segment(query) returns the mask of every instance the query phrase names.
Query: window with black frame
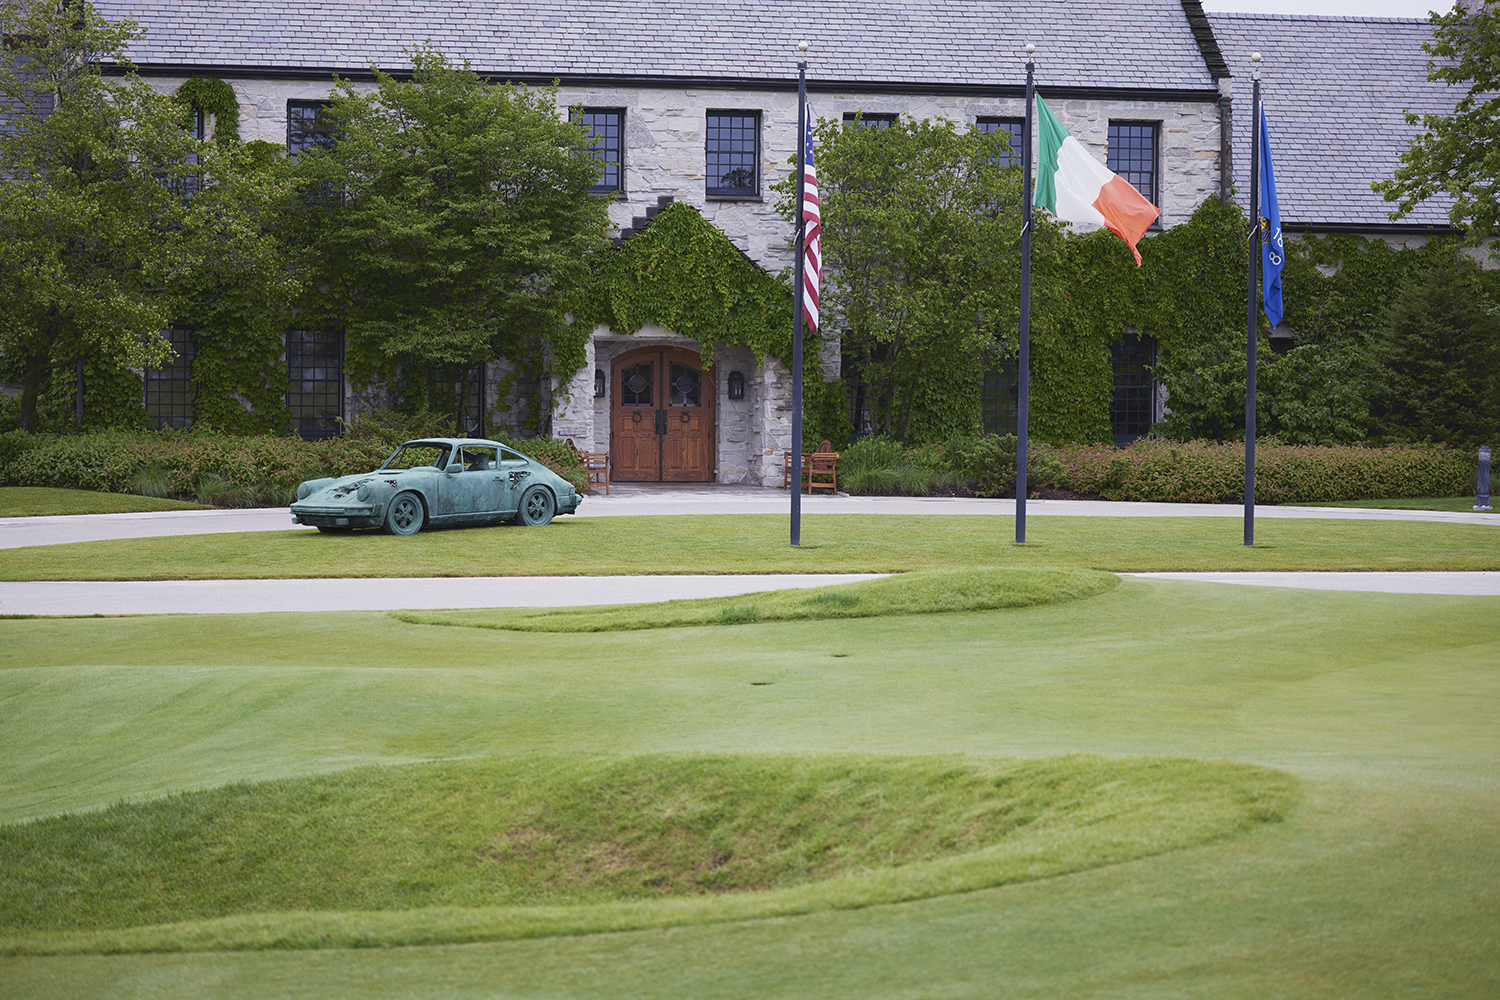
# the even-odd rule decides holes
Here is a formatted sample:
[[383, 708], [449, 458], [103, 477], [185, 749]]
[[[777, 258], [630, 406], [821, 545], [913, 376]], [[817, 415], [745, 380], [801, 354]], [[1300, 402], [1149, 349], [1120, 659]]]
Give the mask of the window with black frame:
[[287, 403], [296, 432], [305, 439], [314, 440], [338, 436], [342, 430], [340, 421], [343, 416], [342, 333], [335, 331], [293, 329], [287, 335], [287, 356], [289, 375]]
[[1022, 119], [980, 117], [976, 120], [975, 127], [979, 132], [1008, 134], [1008, 148], [1000, 154], [999, 165], [1003, 168], [1022, 164], [1022, 134], [1025, 126]]
[[706, 120], [706, 196], [713, 198], [755, 198], [759, 195], [758, 178], [760, 112], [709, 111]]
[[149, 424], [154, 429], [189, 429], [194, 423], [197, 386], [192, 380], [191, 372], [196, 353], [195, 339], [190, 329], [174, 328], [164, 332], [174, 352], [174, 357], [160, 368], [146, 369], [143, 373], [146, 413]]
[[290, 157], [294, 158], [303, 151], [312, 148], [330, 148], [337, 142], [337, 134], [327, 113], [330, 101], [287, 101], [287, 135], [286, 148]]
[[1107, 167], [1133, 186], [1143, 197], [1158, 205], [1158, 153], [1160, 122], [1111, 122], [1108, 129]]
[[860, 128], [886, 129], [894, 125], [898, 117], [896, 113], [885, 113], [845, 112], [842, 119], [845, 126], [854, 125]]
[[983, 433], [993, 435], [1014, 435], [1018, 433], [1019, 362], [1016, 358], [993, 358], [983, 376], [981, 391], [981, 426]]
[[1123, 445], [1149, 434], [1155, 419], [1156, 386], [1152, 374], [1156, 351], [1154, 338], [1128, 333], [1110, 347], [1113, 373], [1113, 392], [1110, 411], [1112, 431], [1117, 445]]
[[623, 140], [625, 113], [623, 109], [583, 108], [578, 119], [594, 138], [593, 154], [603, 164], [603, 173], [598, 182], [589, 188], [591, 193], [604, 194], [623, 192]]

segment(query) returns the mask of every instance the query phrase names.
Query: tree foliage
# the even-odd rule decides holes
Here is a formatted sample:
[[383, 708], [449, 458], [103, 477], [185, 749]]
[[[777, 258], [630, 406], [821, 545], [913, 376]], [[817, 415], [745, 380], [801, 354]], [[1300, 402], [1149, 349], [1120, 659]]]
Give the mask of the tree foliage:
[[5, 38], [0, 64], [0, 233], [0, 350], [23, 382], [19, 421], [26, 430], [36, 429], [38, 400], [56, 370], [86, 364], [110, 370], [159, 364], [171, 354], [161, 333], [185, 303], [181, 283], [207, 273], [268, 276], [276, 270], [277, 253], [263, 222], [276, 201], [277, 180], [237, 143], [205, 144], [190, 134], [188, 108], [128, 73], [117, 80], [100, 73], [101, 58], [125, 65], [124, 48], [141, 33], [134, 22], [106, 23], [91, 7], [6, 0], [0, 4], [0, 31]]
[[1500, 235], [1500, 59], [1500, 9], [1487, 0], [1455, 5], [1447, 14], [1432, 13], [1433, 39], [1423, 46], [1430, 56], [1427, 79], [1466, 89], [1451, 115], [1418, 115], [1407, 112], [1407, 122], [1427, 130], [1413, 139], [1392, 178], [1374, 183], [1372, 189], [1397, 206], [1390, 218], [1406, 217], [1420, 203], [1440, 194], [1454, 199], [1448, 216], [1453, 226], [1465, 229], [1473, 243]]
[[350, 352], [425, 367], [465, 368], [502, 358], [523, 363], [544, 353], [563, 374], [582, 366], [589, 328], [567, 321], [578, 308], [593, 254], [607, 247], [607, 204], [587, 192], [601, 171], [586, 130], [558, 117], [556, 90], [490, 84], [426, 46], [409, 52], [415, 68], [409, 82], [376, 71], [378, 89], [363, 95], [348, 81], [340, 81], [327, 113], [337, 141], [300, 153], [295, 168], [304, 199], [299, 221], [300, 242], [317, 268], [317, 296], [345, 327]]
[[[929, 440], [974, 430], [984, 359], [1015, 350], [1018, 324], [1021, 201], [1019, 169], [1002, 169], [1009, 136], [975, 131], [958, 132], [951, 122], [901, 119], [884, 128], [865, 128], [821, 119], [815, 128], [825, 267], [821, 304], [822, 326], [841, 335], [844, 353], [856, 359], [860, 379], [868, 384], [874, 430], [905, 440]], [[795, 179], [779, 186], [783, 212], [790, 218]], [[1055, 230], [1043, 221], [1034, 242], [1043, 246]]]

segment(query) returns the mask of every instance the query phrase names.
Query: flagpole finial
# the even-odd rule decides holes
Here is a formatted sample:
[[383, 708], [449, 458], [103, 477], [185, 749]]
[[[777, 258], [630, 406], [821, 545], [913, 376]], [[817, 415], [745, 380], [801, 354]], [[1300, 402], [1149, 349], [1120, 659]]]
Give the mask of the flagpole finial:
[[1258, 52], [1252, 52], [1250, 57], [1252, 64], [1252, 79], [1258, 80], [1259, 74], [1260, 64], [1262, 60], [1262, 55]]
[[1026, 53], [1028, 56], [1033, 55], [1036, 49], [1035, 45], [1031, 43], [1027, 43], [1024, 48]]
[[797, 47], [800, 53], [805, 54], [809, 48], [809, 41], [803, 40], [798, 42]]

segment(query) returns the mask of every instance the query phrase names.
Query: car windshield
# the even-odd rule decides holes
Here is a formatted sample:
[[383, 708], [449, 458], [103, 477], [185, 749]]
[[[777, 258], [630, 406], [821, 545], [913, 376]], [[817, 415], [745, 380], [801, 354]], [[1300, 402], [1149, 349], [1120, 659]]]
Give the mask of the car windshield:
[[423, 467], [445, 468], [449, 446], [432, 443], [410, 443], [402, 446], [381, 466], [381, 470], [395, 471]]

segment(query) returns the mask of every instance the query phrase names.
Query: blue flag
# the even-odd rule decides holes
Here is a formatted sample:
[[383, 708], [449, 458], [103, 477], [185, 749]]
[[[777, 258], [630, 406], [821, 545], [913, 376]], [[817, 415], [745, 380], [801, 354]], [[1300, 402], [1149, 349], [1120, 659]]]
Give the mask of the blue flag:
[[1281, 276], [1285, 261], [1284, 244], [1265, 114], [1263, 103], [1260, 109], [1260, 149], [1259, 176], [1262, 250], [1263, 254], [1262, 288], [1265, 314], [1273, 327], [1281, 323], [1283, 316]]

